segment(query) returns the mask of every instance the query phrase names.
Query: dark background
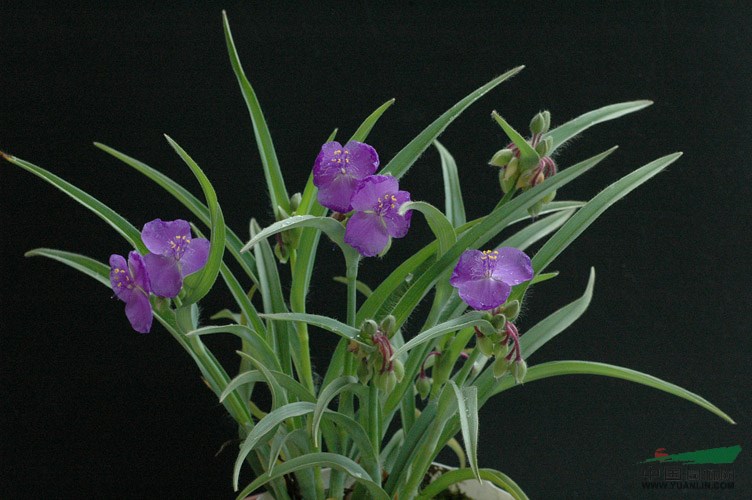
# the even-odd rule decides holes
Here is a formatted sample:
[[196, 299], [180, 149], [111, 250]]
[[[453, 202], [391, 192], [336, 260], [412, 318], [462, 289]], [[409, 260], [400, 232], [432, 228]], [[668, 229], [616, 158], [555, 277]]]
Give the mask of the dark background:
[[[587, 315], [529, 360], [584, 359], [624, 365], [684, 386], [708, 398], [738, 421], [734, 427], [689, 402], [628, 382], [582, 376], [526, 384], [492, 400], [481, 412], [480, 463], [513, 476], [532, 498], [632, 498], [643, 495], [640, 462], [660, 446], [676, 452], [741, 444], [744, 450], [735, 465], [736, 491], [719, 493], [718, 498], [751, 497], [749, 376], [750, 112], [752, 9], [747, 1], [727, 2], [560, 2], [375, 5], [364, 2], [269, 8], [257, 2], [226, 2], [223, 6], [97, 7], [14, 8], [0, 2], [0, 148], [55, 172], [106, 202], [139, 227], [152, 218], [188, 218], [188, 212], [135, 172], [90, 145], [100, 140], [153, 166], [199, 193], [198, 185], [161, 136], [167, 132], [195, 158], [214, 182], [229, 225], [244, 236], [251, 215], [267, 226], [272, 220], [250, 121], [226, 55], [219, 10], [227, 8], [242, 62], [264, 108], [290, 192], [301, 191], [319, 147], [335, 126], [346, 138], [374, 108], [393, 96], [398, 99], [369, 137], [385, 162], [444, 110], [485, 82], [520, 63], [528, 68], [468, 109], [441, 138], [459, 164], [469, 218], [485, 214], [499, 198], [494, 171], [484, 164], [506, 141], [488, 113], [496, 108], [521, 131], [538, 109], [551, 109], [554, 125], [609, 103], [645, 98], [656, 101], [649, 109], [593, 128], [558, 154], [559, 166], [565, 167], [619, 143], [620, 149], [596, 169], [559, 192], [559, 199], [586, 199], [631, 170], [672, 151], [685, 151], [680, 161], [608, 211], [551, 266], [562, 273], [557, 280], [535, 287], [519, 325], [523, 329], [582, 294], [590, 265], [597, 268], [596, 294]], [[234, 428], [186, 355], [160, 326], [144, 337], [131, 331], [120, 304], [100, 284], [49, 260], [23, 258], [24, 251], [43, 246], [85, 253], [102, 260], [129, 249], [107, 225], [48, 184], [5, 162], [0, 167], [2, 250], [0, 306], [0, 497], [112, 497], [231, 498], [232, 446], [215, 457], [222, 443], [234, 437]], [[345, 290], [328, 277], [342, 272], [338, 253], [322, 245], [308, 310], [342, 317]], [[418, 199], [443, 204], [438, 155], [431, 148], [401, 182]], [[396, 242], [385, 260], [368, 259], [360, 274], [370, 284], [427, 241], [430, 233], [418, 216], [408, 238]], [[315, 364], [323, 369], [334, 340], [322, 332], [314, 338]], [[211, 343], [229, 367], [236, 365], [233, 339], [214, 339]], [[207, 315], [230, 303], [222, 286], [202, 303]]]

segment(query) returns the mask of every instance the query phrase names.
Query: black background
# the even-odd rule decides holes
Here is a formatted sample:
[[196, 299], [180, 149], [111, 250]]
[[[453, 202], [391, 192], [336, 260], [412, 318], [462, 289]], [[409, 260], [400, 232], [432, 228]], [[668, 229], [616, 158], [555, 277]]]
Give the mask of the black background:
[[[167, 132], [193, 156], [213, 181], [229, 225], [244, 236], [250, 216], [267, 226], [272, 220], [250, 121], [226, 55], [219, 10], [227, 8], [240, 56], [265, 111], [290, 192], [301, 191], [321, 143], [336, 126], [346, 138], [374, 108], [393, 96], [398, 100], [368, 137], [385, 162], [444, 110], [485, 82], [520, 63], [527, 69], [468, 109], [441, 138], [458, 161], [469, 219], [485, 214], [499, 198], [494, 171], [484, 164], [506, 141], [488, 113], [495, 108], [521, 131], [538, 109], [551, 109], [554, 125], [609, 103], [645, 98], [656, 101], [649, 109], [591, 129], [557, 155], [562, 168], [619, 143], [620, 149], [596, 169], [559, 192], [559, 199], [586, 199], [636, 167], [679, 149], [686, 154], [674, 165], [607, 212], [555, 262], [560, 278], [535, 288], [518, 325], [523, 329], [582, 294], [590, 265], [597, 269], [596, 293], [587, 315], [529, 360], [582, 359], [615, 363], [652, 374], [700, 393], [738, 420], [734, 427], [689, 402], [630, 383], [584, 376], [550, 379], [516, 388], [491, 401], [481, 413], [480, 464], [506, 471], [534, 498], [631, 498], [642, 495], [640, 462], [660, 446], [675, 452], [740, 444], [744, 450], [735, 465], [736, 492], [717, 493], [719, 498], [752, 496], [749, 462], [749, 336], [750, 100], [752, 8], [742, 2], [575, 2], [348, 4], [268, 7], [252, 1], [202, 6], [118, 7], [0, 7], [0, 148], [55, 172], [106, 202], [139, 227], [152, 218], [189, 218], [187, 211], [135, 172], [90, 145], [98, 140], [138, 158], [198, 192], [198, 185], [161, 136]], [[131, 331], [119, 303], [99, 284], [51, 261], [23, 258], [24, 251], [43, 246], [85, 253], [101, 260], [130, 250], [106, 224], [47, 184], [5, 162], [0, 167], [2, 237], [0, 367], [0, 498], [35, 496], [233, 498], [230, 482], [234, 446], [214, 455], [235, 430], [188, 357], [161, 327], [144, 336]], [[343, 272], [339, 255], [324, 243], [319, 254], [308, 311], [343, 316], [344, 288], [328, 279]], [[429, 148], [400, 184], [418, 199], [443, 204], [438, 155]], [[411, 233], [382, 260], [370, 259], [362, 267], [361, 278], [371, 285], [430, 237], [423, 219], [415, 217]], [[335, 341], [322, 331], [314, 337], [314, 363], [322, 370]], [[230, 368], [236, 363], [233, 339], [214, 339], [211, 344]], [[202, 303], [207, 315], [229, 304], [229, 295], [220, 287]]]

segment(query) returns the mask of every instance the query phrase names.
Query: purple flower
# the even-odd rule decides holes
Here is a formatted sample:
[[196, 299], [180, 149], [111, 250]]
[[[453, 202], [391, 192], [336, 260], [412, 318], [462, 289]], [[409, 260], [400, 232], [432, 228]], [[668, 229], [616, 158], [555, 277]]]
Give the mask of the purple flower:
[[321, 205], [338, 212], [345, 213], [352, 210], [351, 200], [360, 180], [374, 173], [379, 165], [379, 157], [374, 148], [367, 144], [355, 141], [350, 141], [343, 147], [340, 143], [335, 141], [323, 145], [313, 167], [314, 185], [319, 188], [318, 195], [318, 200]]
[[450, 279], [451, 285], [458, 289], [460, 297], [472, 308], [478, 310], [491, 310], [504, 303], [510, 294], [512, 286], [532, 279], [533, 271], [530, 258], [520, 250], [510, 247], [503, 247], [499, 250], [467, 250], [461, 256]]
[[118, 298], [126, 303], [125, 313], [133, 328], [140, 333], [149, 333], [152, 324], [153, 316], [149, 298], [150, 286], [147, 271], [142, 257], [137, 251], [131, 251], [128, 256], [128, 263], [122, 255], [112, 254], [109, 261], [111, 267], [110, 278], [112, 288]]
[[356, 212], [347, 223], [344, 241], [366, 256], [374, 256], [380, 254], [387, 246], [392, 238], [403, 238], [409, 229], [412, 212], [408, 211], [403, 215], [398, 215], [398, 210], [403, 203], [410, 201], [410, 194], [405, 191], [400, 191], [397, 179], [391, 176], [373, 175], [367, 177], [361, 181], [351, 200], [352, 207]]
[[210, 244], [208, 240], [201, 238], [192, 238], [189, 222], [183, 220], [167, 221], [156, 219], [145, 224], [141, 234], [142, 240], [151, 253], [143, 257], [148, 273], [152, 292], [159, 296], [171, 298], [177, 296], [183, 286], [183, 277], [201, 269], [207, 262]]

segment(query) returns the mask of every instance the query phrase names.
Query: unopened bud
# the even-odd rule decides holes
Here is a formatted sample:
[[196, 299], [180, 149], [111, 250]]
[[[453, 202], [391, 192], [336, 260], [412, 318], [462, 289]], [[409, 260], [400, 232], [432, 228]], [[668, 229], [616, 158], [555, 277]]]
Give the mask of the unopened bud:
[[277, 221], [286, 219], [290, 217], [289, 213], [282, 208], [282, 207], [278, 205], [276, 211]]
[[513, 150], [505, 148], [497, 151], [488, 163], [492, 166], [503, 167], [507, 165], [512, 159], [515, 156]]
[[378, 329], [378, 324], [374, 321], [369, 319], [364, 322], [361, 327], [360, 331], [361, 335], [365, 338], [370, 338], [377, 333]]
[[535, 148], [536, 152], [542, 157], [547, 156], [551, 152], [553, 145], [553, 138], [550, 136], [539, 142]]
[[508, 371], [509, 367], [509, 362], [506, 358], [502, 356], [503, 357], [497, 357], [494, 361], [492, 365], [493, 376], [497, 379], [501, 377]]
[[[543, 112], [538, 112], [532, 119], [530, 123], [530, 130], [532, 134], [541, 134], [547, 132], [548, 128], [546, 126], [546, 119]], [[549, 117], [549, 124], [550, 122], [550, 115]]]
[[544, 133], [548, 131], [550, 129], [551, 119], [551, 113], [547, 110], [546, 110], [542, 112], [542, 113], [544, 120]]
[[392, 315], [387, 315], [382, 321], [380, 325], [380, 329], [382, 333], [386, 334], [389, 339], [396, 333], [396, 318]]
[[517, 300], [513, 300], [501, 306], [500, 311], [507, 318], [511, 321], [516, 320], [519, 314], [520, 310], [520, 302]]
[[275, 244], [273, 251], [278, 260], [282, 264], [286, 264], [289, 259], [289, 251], [287, 246], [283, 242], [279, 242]]
[[533, 205], [528, 208], [528, 212], [531, 217], [535, 218], [539, 215], [543, 208], [546, 203], [543, 199], [541, 199]]
[[518, 383], [522, 383], [526, 375], [527, 371], [527, 363], [523, 359], [519, 359], [512, 364], [511, 371], [513, 376]]
[[302, 196], [300, 192], [293, 194], [290, 199], [290, 208], [293, 213], [295, 213], [298, 209], [302, 200]]
[[503, 357], [507, 355], [509, 351], [509, 346], [508, 344], [505, 340], [504, 342], [500, 342], [495, 346], [494, 351], [494, 355], [497, 359]]
[[504, 328], [506, 323], [506, 319], [504, 314], [497, 314], [491, 319], [491, 323], [496, 331], [499, 332]]
[[428, 377], [424, 376], [417, 379], [415, 386], [417, 391], [422, 400], [426, 399], [430, 393], [432, 386], [432, 379]]
[[404, 377], [405, 370], [403, 364], [400, 360], [394, 359], [392, 363], [392, 368], [394, 373], [396, 377], [397, 382], [401, 382]]
[[494, 348], [494, 342], [490, 337], [486, 336], [476, 336], [476, 344], [478, 348], [483, 355], [488, 357], [492, 356]]
[[557, 192], [556, 194], [556, 190], [552, 191], [545, 196], [542, 201], [546, 204], [551, 202], [555, 199]]

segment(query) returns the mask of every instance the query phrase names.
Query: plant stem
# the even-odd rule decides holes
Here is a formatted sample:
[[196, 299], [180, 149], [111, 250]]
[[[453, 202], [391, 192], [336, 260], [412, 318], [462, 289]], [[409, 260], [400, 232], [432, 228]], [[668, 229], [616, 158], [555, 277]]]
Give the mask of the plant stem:
[[381, 476], [380, 465], [378, 459], [380, 452], [381, 438], [379, 412], [380, 408], [379, 399], [379, 389], [372, 380], [369, 386], [368, 405], [368, 431], [370, 440], [377, 458], [376, 471], [369, 471], [373, 479], [377, 484], [381, 485]]
[[[308, 326], [305, 322], [296, 322], [295, 326], [300, 346], [300, 365], [298, 368], [298, 375], [302, 384], [312, 393], [315, 394], [309, 343]], [[291, 292], [290, 301], [292, 312], [305, 313], [305, 290], [299, 287], [295, 287]], [[297, 254], [294, 249], [290, 256], [290, 268], [293, 275], [293, 282], [296, 266]]]

